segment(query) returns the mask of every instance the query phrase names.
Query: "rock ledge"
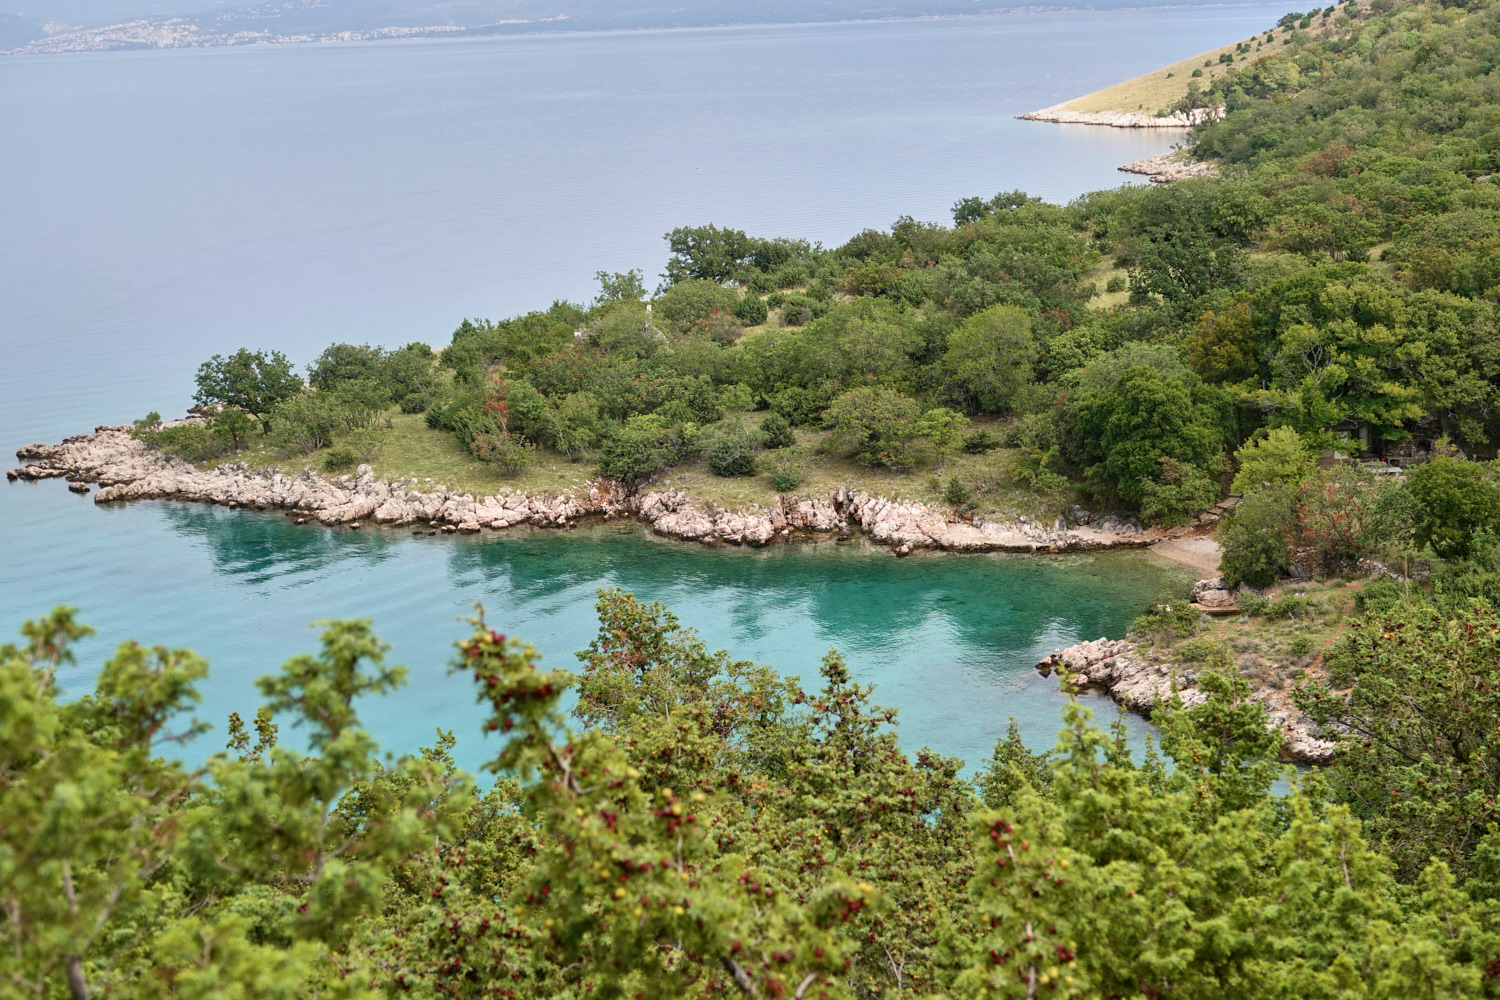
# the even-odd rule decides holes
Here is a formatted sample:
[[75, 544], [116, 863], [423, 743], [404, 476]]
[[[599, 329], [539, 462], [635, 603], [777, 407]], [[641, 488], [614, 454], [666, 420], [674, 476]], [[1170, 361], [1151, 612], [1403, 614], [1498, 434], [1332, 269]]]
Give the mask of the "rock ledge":
[[685, 492], [672, 489], [634, 493], [605, 478], [588, 482], [574, 495], [528, 495], [507, 492], [479, 497], [453, 491], [421, 491], [415, 481], [382, 481], [364, 464], [352, 475], [327, 478], [308, 471], [293, 475], [235, 464], [204, 470], [153, 451], [130, 436], [130, 427], [105, 425], [56, 445], [30, 444], [16, 451], [23, 465], [6, 473], [11, 481], [63, 478], [75, 485], [97, 484], [95, 504], [152, 498], [194, 501], [263, 510], [282, 510], [299, 519], [329, 525], [413, 526], [448, 533], [503, 529], [520, 524], [560, 528], [584, 519], [629, 516], [645, 521], [660, 535], [705, 543], [761, 546], [815, 534], [847, 534], [856, 529], [902, 556], [920, 549], [972, 552], [1058, 553], [1147, 546], [1173, 534], [1108, 517], [1097, 521], [1080, 509], [1074, 511], [1072, 527], [1060, 517], [1049, 526], [1024, 518], [1000, 522], [960, 518], [922, 504], [842, 488], [824, 496], [781, 496], [773, 506], [734, 511], [702, 508]]

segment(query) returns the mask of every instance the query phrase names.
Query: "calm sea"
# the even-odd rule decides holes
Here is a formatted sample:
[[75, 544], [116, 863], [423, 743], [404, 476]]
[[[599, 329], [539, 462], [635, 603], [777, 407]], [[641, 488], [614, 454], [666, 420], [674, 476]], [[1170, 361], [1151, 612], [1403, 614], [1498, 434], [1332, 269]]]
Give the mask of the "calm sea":
[[[592, 293], [595, 270], [661, 270], [668, 228], [708, 222], [835, 243], [906, 214], [939, 221], [958, 197], [1018, 188], [1058, 201], [1124, 181], [1116, 166], [1171, 147], [1174, 135], [1017, 122], [1013, 117], [1247, 35], [1275, 20], [1280, 6], [923, 21], [0, 59], [0, 445], [11, 448], [187, 405], [197, 362], [243, 345], [277, 348], [304, 363], [331, 340], [442, 343], [463, 316], [497, 317]], [[443, 674], [457, 614], [481, 598], [509, 630], [534, 636], [555, 660], [589, 641], [593, 587], [613, 582], [668, 601], [715, 646], [810, 677], [827, 646], [847, 648], [858, 672], [904, 713], [903, 741], [977, 759], [1015, 713], [1035, 741], [1050, 745], [1059, 699], [1028, 669], [1039, 653], [1076, 638], [1120, 631], [1167, 577], [1135, 557], [1048, 563], [986, 558], [904, 560], [850, 546], [764, 553], [712, 552], [611, 531], [459, 541], [297, 530], [275, 518], [156, 504], [102, 511], [53, 484], [0, 487], [0, 622], [13, 623], [67, 600], [101, 629], [69, 683], [85, 685], [102, 653], [123, 638], [194, 646], [215, 663], [203, 715], [253, 708], [250, 680], [311, 643], [308, 621], [333, 614], [371, 616], [417, 679], [409, 694], [372, 708], [379, 735], [395, 750], [411, 750], [439, 724], [459, 726], [466, 763], [480, 759], [467, 686]]]

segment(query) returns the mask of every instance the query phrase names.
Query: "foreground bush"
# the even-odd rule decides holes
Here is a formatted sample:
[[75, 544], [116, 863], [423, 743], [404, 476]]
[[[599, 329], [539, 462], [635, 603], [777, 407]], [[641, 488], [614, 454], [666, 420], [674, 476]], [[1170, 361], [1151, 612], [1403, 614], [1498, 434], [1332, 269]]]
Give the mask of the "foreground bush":
[[[1479, 702], [1465, 715], [1448, 712], [1468, 679], [1487, 677], [1489, 621], [1374, 623], [1421, 640], [1409, 667], [1399, 665], [1404, 646], [1388, 639], [1361, 670], [1370, 694], [1332, 707], [1395, 752], [1355, 752], [1334, 773], [1351, 809], [1310, 776], [1285, 799], [1270, 797], [1277, 739], [1241, 681], [1206, 670], [1199, 682], [1209, 699], [1195, 708], [1161, 707], [1162, 751], [1139, 762], [1070, 703], [1056, 750], [1033, 755], [1011, 730], [981, 774], [982, 799], [960, 775], [961, 761], [899, 749], [892, 711], [876, 707], [837, 652], [825, 656], [817, 691], [705, 647], [664, 608], [601, 591], [599, 632], [576, 675], [541, 669], [535, 650], [476, 618], [453, 667], [474, 681], [503, 778], [485, 792], [451, 764], [451, 733], [417, 755], [384, 763], [355, 706], [405, 683], [366, 622], [328, 624], [318, 654], [297, 657], [257, 684], [266, 702], [250, 729], [233, 715], [227, 748], [196, 772], [157, 756], [164, 742], [198, 737], [207, 728], [186, 716], [208, 665], [187, 651], [124, 645], [104, 666], [91, 696], [64, 700], [55, 679], [86, 632], [66, 610], [25, 626], [22, 644], [0, 648], [0, 881], [7, 995], [232, 996], [832, 996], [1464, 997], [1495, 996], [1500, 942], [1492, 781], [1479, 763], [1494, 740]], [[1467, 732], [1440, 761], [1404, 754], [1452, 722]], [[1434, 676], [1455, 636], [1469, 636], [1453, 682]], [[1392, 880], [1389, 857], [1364, 839], [1362, 814], [1399, 861], [1404, 886]], [[279, 727], [290, 722], [306, 742], [303, 751], [279, 745]], [[1417, 704], [1387, 695], [1425, 677]], [[560, 709], [567, 692], [576, 693], [574, 731]]]

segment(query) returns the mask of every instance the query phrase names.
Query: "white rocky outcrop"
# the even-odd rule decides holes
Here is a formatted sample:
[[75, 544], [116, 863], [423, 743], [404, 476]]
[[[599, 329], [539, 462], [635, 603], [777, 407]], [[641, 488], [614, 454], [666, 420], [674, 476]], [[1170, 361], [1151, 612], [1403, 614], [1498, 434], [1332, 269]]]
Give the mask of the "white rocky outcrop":
[[[1140, 651], [1132, 640], [1102, 638], [1056, 650], [1036, 666], [1045, 677], [1056, 671], [1075, 688], [1102, 690], [1125, 708], [1149, 717], [1157, 706], [1169, 702], [1175, 694], [1186, 708], [1205, 702], [1207, 696], [1197, 685], [1197, 666], [1157, 662]], [[1294, 706], [1285, 691], [1264, 687], [1254, 690], [1251, 697], [1266, 706], [1269, 728], [1281, 732], [1283, 756], [1289, 759], [1323, 764], [1332, 759], [1335, 743], [1321, 738], [1316, 722]], [[1211, 594], [1228, 594], [1221, 580], [1200, 580], [1194, 587], [1195, 599]]]
[[700, 507], [686, 491], [670, 490], [633, 494], [609, 480], [594, 480], [575, 495], [529, 495], [507, 493], [480, 497], [453, 491], [422, 492], [414, 482], [378, 480], [369, 466], [361, 465], [353, 475], [325, 478], [310, 471], [289, 475], [276, 470], [253, 470], [241, 463], [203, 470], [181, 460], [166, 457], [131, 437], [129, 426], [100, 426], [91, 434], [69, 438], [57, 445], [31, 444], [16, 453], [25, 464], [6, 473], [11, 480], [65, 478], [74, 485], [98, 483], [95, 503], [148, 499], [177, 499], [259, 509], [278, 509], [327, 525], [375, 525], [461, 532], [504, 529], [520, 524], [559, 528], [590, 517], [635, 516], [661, 535], [706, 543], [760, 546], [801, 535], [860, 532], [904, 555], [921, 548], [956, 551], [1061, 552], [1148, 545], [1170, 534], [1110, 518], [1096, 522], [1080, 511], [1073, 520], [1091, 522], [1070, 527], [1060, 519], [1048, 526], [1024, 518], [1003, 522], [963, 519], [923, 504], [843, 489], [822, 497], [780, 497], [774, 506], [732, 511]]
[[1077, 124], [1124, 128], [1167, 128], [1186, 129], [1210, 120], [1216, 120], [1224, 116], [1224, 108], [1200, 108], [1187, 111], [1177, 111], [1164, 115], [1143, 111], [1107, 111], [1083, 112], [1068, 110], [1065, 105], [1057, 105], [1017, 116], [1021, 120], [1049, 122], [1063, 124]]
[[1118, 171], [1146, 175], [1152, 183], [1167, 183], [1192, 177], [1203, 176], [1211, 177], [1219, 175], [1217, 169], [1212, 163], [1192, 160], [1186, 157], [1182, 151], [1175, 151], [1146, 157], [1119, 167]]

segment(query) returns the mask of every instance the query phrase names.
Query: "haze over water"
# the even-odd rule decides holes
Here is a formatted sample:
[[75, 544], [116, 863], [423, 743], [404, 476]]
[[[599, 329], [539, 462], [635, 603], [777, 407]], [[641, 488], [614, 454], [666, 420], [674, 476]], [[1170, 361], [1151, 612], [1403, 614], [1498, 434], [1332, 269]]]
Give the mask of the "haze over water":
[[[1057, 202], [1126, 180], [1116, 166], [1169, 148], [1178, 134], [1023, 123], [1012, 118], [1264, 29], [1281, 6], [851, 24], [0, 59], [0, 345], [0, 447], [45, 440], [188, 405], [197, 363], [243, 345], [280, 349], [304, 364], [331, 341], [442, 344], [463, 316], [498, 317], [592, 294], [595, 270], [662, 270], [668, 228], [706, 222], [836, 244], [904, 214], [941, 221], [958, 197], [1019, 188]], [[616, 534], [456, 542], [295, 529], [282, 519], [155, 504], [102, 512], [53, 483], [0, 488], [0, 629], [66, 600], [102, 629], [70, 683], [76, 691], [119, 639], [192, 645], [216, 664], [202, 715], [219, 724], [229, 709], [254, 710], [249, 679], [310, 645], [313, 617], [369, 615], [419, 680], [410, 694], [378, 708], [378, 734], [396, 750], [412, 750], [438, 723], [458, 726], [466, 764], [477, 761], [468, 686], [442, 676], [458, 614], [477, 598], [511, 610], [556, 659], [591, 638], [593, 586], [613, 581], [671, 601], [711, 644], [810, 678], [829, 644], [847, 648], [857, 672], [904, 712], [903, 742], [978, 759], [1014, 711], [1034, 741], [1050, 745], [1058, 698], [1028, 671], [1038, 651], [1123, 628], [1166, 578], [1139, 560], [1119, 557], [1105, 574], [991, 558], [896, 561], [877, 551], [711, 552]], [[564, 557], [574, 560], [562, 584], [550, 574]], [[966, 604], [938, 600], [962, 590]]]

